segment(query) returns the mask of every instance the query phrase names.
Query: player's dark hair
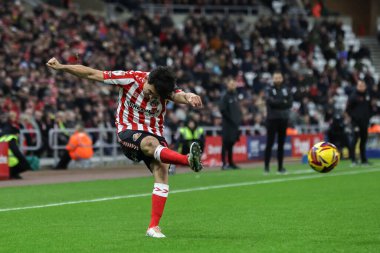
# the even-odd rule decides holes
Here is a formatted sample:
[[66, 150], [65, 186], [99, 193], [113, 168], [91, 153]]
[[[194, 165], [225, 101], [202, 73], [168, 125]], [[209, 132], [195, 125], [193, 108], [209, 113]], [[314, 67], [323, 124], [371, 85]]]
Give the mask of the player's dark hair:
[[172, 68], [165, 66], [160, 66], [150, 72], [148, 80], [148, 83], [154, 86], [158, 94], [161, 98], [168, 99], [173, 91], [174, 91], [176, 80], [175, 72]]

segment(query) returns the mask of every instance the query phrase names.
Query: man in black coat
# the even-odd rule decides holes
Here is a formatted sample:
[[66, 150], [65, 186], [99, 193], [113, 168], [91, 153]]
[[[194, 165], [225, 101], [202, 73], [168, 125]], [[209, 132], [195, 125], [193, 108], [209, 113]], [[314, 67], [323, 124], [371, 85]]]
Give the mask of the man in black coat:
[[[222, 137], [223, 141], [222, 146], [222, 169], [238, 169], [238, 167], [233, 161], [233, 146], [239, 139], [239, 127], [242, 121], [242, 115], [236, 91], [236, 82], [231, 76], [227, 80], [227, 92], [222, 98], [220, 105], [220, 109], [222, 116]], [[228, 167], [225, 158], [227, 152], [228, 158]]]
[[373, 113], [371, 102], [371, 98], [367, 88], [366, 84], [363, 80], [359, 80], [357, 83], [356, 89], [349, 98], [347, 108], [347, 114], [351, 117], [351, 121], [354, 132], [353, 140], [350, 146], [350, 155], [352, 162], [352, 166], [357, 164], [355, 156], [355, 147], [359, 138], [360, 138], [360, 151], [361, 161], [363, 165], [368, 165], [368, 161], [366, 155], [366, 146], [368, 134], [369, 121]]
[[273, 144], [274, 144], [275, 136], [277, 135], [278, 148], [277, 150], [278, 168], [278, 172], [282, 174], [286, 174], [286, 170], [283, 166], [284, 146], [286, 135], [286, 131], [291, 108], [293, 100], [291, 92], [287, 88], [283, 86], [283, 76], [281, 72], [273, 72], [273, 85], [269, 87], [266, 92], [267, 118], [266, 126], [267, 128], [267, 139], [265, 153], [265, 164], [264, 171], [266, 174], [269, 173], [269, 166]]
[[[347, 130], [345, 120], [341, 112], [335, 112], [333, 115], [331, 122], [327, 131], [327, 135], [329, 142], [333, 143], [338, 149], [341, 154], [344, 147], [347, 147], [349, 151], [351, 149], [350, 144], [349, 137], [350, 135]], [[350, 155], [351, 157], [351, 153], [350, 151]]]

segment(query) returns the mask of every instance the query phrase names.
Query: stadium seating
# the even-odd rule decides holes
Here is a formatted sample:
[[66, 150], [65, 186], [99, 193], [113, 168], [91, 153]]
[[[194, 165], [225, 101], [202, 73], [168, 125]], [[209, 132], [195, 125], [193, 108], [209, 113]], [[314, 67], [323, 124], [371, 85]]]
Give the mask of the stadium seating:
[[[292, 118], [292, 125], [307, 124], [324, 126], [331, 116], [330, 105], [338, 110], [343, 110], [341, 105], [351, 91], [355, 81], [360, 75], [366, 79], [375, 96], [380, 97], [377, 87], [378, 77], [370, 59], [370, 52], [361, 46], [350, 26], [335, 20], [314, 21], [302, 16], [260, 17], [253, 23], [243, 18], [213, 17], [190, 14], [182, 24], [175, 24], [170, 16], [148, 16], [143, 13], [135, 14], [125, 22], [108, 22], [101, 16], [60, 9], [46, 5], [37, 6], [31, 10], [15, 1], [1, 1], [0, 6], [0, 111], [15, 111], [18, 116], [25, 114], [31, 117], [30, 125], [42, 132], [45, 147], [39, 154], [51, 154], [47, 147], [48, 132], [50, 128], [69, 128], [78, 121], [83, 121], [86, 127], [113, 126], [113, 116], [117, 98], [117, 90], [111, 87], [99, 85], [60, 73], [54, 73], [45, 68], [45, 62], [53, 55], [65, 63], [78, 63], [105, 70], [118, 69], [130, 69], [149, 70], [158, 65], [172, 65], [177, 71], [178, 83], [183, 89], [198, 92], [204, 99], [205, 107], [200, 118], [200, 125], [211, 126], [220, 124], [218, 105], [220, 94], [224, 91], [223, 80], [228, 75], [236, 76], [240, 86], [239, 91], [244, 114], [244, 125], [264, 125], [265, 115], [264, 90], [270, 81], [270, 73], [275, 69], [281, 69], [285, 74], [288, 83], [294, 93], [295, 101]], [[174, 133], [178, 123], [178, 116], [196, 113], [185, 107], [170, 105], [166, 124]]]

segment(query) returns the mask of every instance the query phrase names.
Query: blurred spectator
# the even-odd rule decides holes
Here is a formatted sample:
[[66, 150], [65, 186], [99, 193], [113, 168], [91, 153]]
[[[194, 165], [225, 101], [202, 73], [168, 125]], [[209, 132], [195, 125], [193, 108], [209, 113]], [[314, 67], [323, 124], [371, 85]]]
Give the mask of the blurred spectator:
[[264, 126], [263, 125], [263, 120], [260, 114], [258, 114], [255, 118], [255, 119], [253, 127], [253, 135], [259, 135], [264, 136], [266, 134], [266, 130]]
[[[226, 93], [222, 98], [219, 106], [222, 117], [222, 151], [221, 155], [222, 165], [222, 169], [236, 169], [240, 168], [233, 162], [233, 147], [235, 143], [239, 140], [240, 135], [239, 130], [242, 120], [242, 112], [241, 112], [237, 94], [236, 91], [237, 85], [235, 80], [231, 77], [226, 79], [226, 86], [227, 88]], [[228, 164], [227, 166], [226, 159], [226, 154], [228, 157]]]
[[189, 118], [184, 126], [179, 128], [178, 133], [177, 144], [178, 142], [178, 152], [182, 154], [188, 154], [190, 149], [190, 145], [194, 142], [198, 142], [200, 145], [202, 150], [203, 150], [205, 142], [205, 137], [204, 130], [202, 127], [198, 126], [197, 122], [193, 119]]
[[327, 135], [329, 142], [333, 143], [338, 149], [341, 155], [342, 153], [343, 155], [343, 148], [347, 148], [350, 152], [349, 156], [352, 156], [350, 144], [349, 133], [346, 132], [347, 125], [345, 121], [344, 115], [341, 114], [343, 113], [336, 112], [333, 117], [330, 124], [329, 128], [327, 132]]
[[[191, 14], [181, 23], [176, 24], [168, 13], [149, 16], [142, 11], [137, 11], [125, 22], [108, 22], [102, 17], [87, 13], [80, 14], [74, 10], [58, 9], [45, 5], [38, 5], [30, 10], [18, 1], [0, 1], [0, 107], [1, 112], [14, 112], [16, 120], [28, 110], [29, 121], [38, 125], [42, 132], [44, 147], [39, 151], [38, 155], [52, 155], [47, 144], [48, 132], [52, 127], [63, 129], [73, 127], [76, 122], [84, 122], [85, 127], [97, 127], [101, 125], [112, 125], [118, 91], [109, 86], [98, 85], [61, 73], [50, 74], [44, 63], [53, 55], [64, 63], [84, 63], [102, 69], [139, 69], [147, 71], [159, 65], [169, 65], [177, 70], [178, 84], [183, 90], [194, 91], [202, 96], [204, 104], [199, 124], [206, 126], [219, 126], [221, 118], [217, 105], [224, 88], [221, 84], [226, 76], [234, 76], [239, 86], [238, 91], [240, 105], [244, 110], [243, 124], [259, 126], [260, 122], [256, 117], [266, 118], [266, 110], [263, 101], [263, 90], [268, 84], [274, 70], [281, 69], [294, 94], [295, 106], [291, 119], [293, 124], [322, 125], [329, 109], [326, 105], [333, 96], [347, 96], [354, 88], [352, 84], [360, 74], [365, 74], [369, 92], [375, 92], [378, 85], [364, 60], [371, 57], [368, 48], [346, 45], [343, 23], [338, 20], [322, 20], [312, 24], [302, 15], [259, 16], [255, 24], [241, 17], [237, 18], [226, 16]], [[176, 132], [178, 120], [184, 120], [191, 111], [186, 107], [173, 104], [168, 112], [167, 125], [172, 132]], [[211, 4], [254, 5], [258, 1], [228, 1], [197, 1], [198, 5]], [[63, 133], [59, 138], [62, 144], [67, 142], [68, 136]], [[192, 2], [179, 0], [172, 3], [187, 4]], [[100, 136], [93, 136], [96, 141]]]
[[286, 136], [298, 135], [299, 133], [294, 127], [290, 126], [288, 126], [286, 130]]
[[371, 124], [371, 125], [368, 129], [368, 133], [374, 133], [379, 134], [380, 132], [380, 125], [378, 124]]
[[321, 1], [317, 1], [312, 8], [312, 13], [313, 17], [318, 18], [320, 18], [322, 16], [323, 2]]
[[41, 147], [38, 151], [37, 149], [36, 155], [41, 157], [45, 152], [48, 157], [52, 156], [52, 150], [49, 145], [49, 130], [53, 128], [54, 128], [54, 118], [52, 114], [44, 115], [41, 111], [37, 110], [39, 111], [35, 111], [35, 120], [37, 125], [37, 129], [40, 131], [41, 137], [41, 143], [42, 141]]
[[20, 130], [11, 123], [7, 122], [2, 125], [0, 138], [0, 142], [8, 142], [8, 164], [10, 171], [10, 179], [22, 179], [20, 174], [28, 170], [32, 170], [32, 169], [25, 156], [20, 150], [19, 145], [19, 140]]
[[88, 161], [93, 155], [93, 143], [90, 137], [84, 130], [83, 126], [77, 124], [75, 133], [70, 137], [69, 141], [66, 146], [66, 149], [59, 162], [54, 169], [67, 169], [68, 166], [71, 160], [77, 161], [84, 162]]

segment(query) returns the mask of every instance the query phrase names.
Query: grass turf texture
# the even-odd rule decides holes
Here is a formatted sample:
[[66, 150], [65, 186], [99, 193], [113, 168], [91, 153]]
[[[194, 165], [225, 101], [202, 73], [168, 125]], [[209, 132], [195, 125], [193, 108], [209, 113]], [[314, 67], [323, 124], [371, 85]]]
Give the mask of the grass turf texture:
[[[335, 170], [325, 175], [310, 171], [306, 165], [288, 164], [289, 174], [264, 176], [261, 169], [247, 169], [235, 171], [217, 171], [177, 175], [170, 178], [171, 191], [193, 188], [247, 182], [267, 183], [169, 194], [166, 210], [160, 225], [168, 238], [159, 240], [144, 237], [150, 214], [150, 194], [152, 187], [152, 178], [144, 178], [94, 181], [88, 182], [18, 187], [0, 188], [0, 209], [32, 206], [71, 201], [135, 194], [148, 193], [149, 196], [33, 209], [0, 212], [0, 252], [84, 252], [219, 252], [380, 252], [380, 246], [380, 169], [380, 162], [376, 160], [373, 166], [349, 168], [348, 163], [343, 161]], [[286, 180], [298, 178], [292, 181], [275, 182], [271, 180]], [[359, 174], [342, 175], [351, 171]]]

